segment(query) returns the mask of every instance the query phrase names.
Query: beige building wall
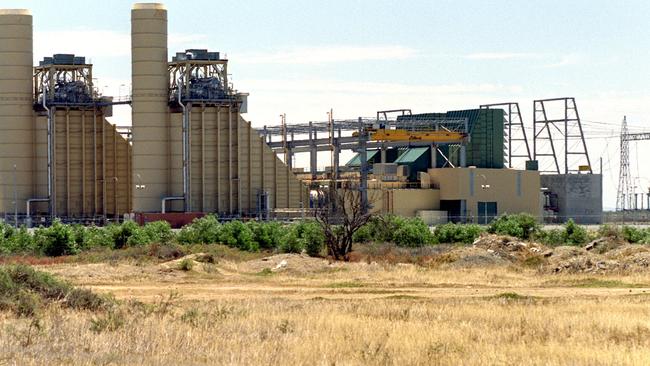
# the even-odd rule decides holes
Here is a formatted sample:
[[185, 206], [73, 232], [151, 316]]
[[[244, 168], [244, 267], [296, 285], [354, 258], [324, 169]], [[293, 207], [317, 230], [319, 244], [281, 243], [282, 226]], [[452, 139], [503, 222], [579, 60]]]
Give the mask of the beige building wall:
[[387, 189], [383, 190], [377, 189], [368, 189], [368, 196], [369, 202], [372, 206], [372, 212], [378, 214], [392, 214], [405, 217], [416, 217], [418, 211], [425, 210], [440, 210], [440, 191], [436, 189]]
[[[100, 110], [59, 109], [54, 112], [55, 134], [54, 184], [53, 191], [56, 203], [56, 215], [72, 218], [85, 218], [99, 216], [111, 218], [131, 212], [132, 208], [131, 185], [131, 147], [127, 140], [116, 131], [115, 126], [107, 122]], [[36, 129], [35, 134], [35, 168], [36, 196], [47, 197], [47, 121], [45, 116], [37, 116], [35, 120]], [[32, 203], [32, 213], [45, 214], [48, 208], [46, 202]]]
[[[260, 192], [266, 192], [269, 197], [270, 208], [300, 208], [302, 203], [306, 201], [307, 190], [297, 178], [266, 144], [250, 124], [241, 117], [237, 110], [226, 107], [209, 107], [193, 105], [189, 109], [191, 136], [190, 140], [191, 150], [191, 205], [193, 211], [216, 212], [224, 215], [255, 214], [257, 210], [257, 198]], [[170, 138], [171, 196], [182, 196], [183, 191], [182, 156], [182, 113], [170, 114]], [[182, 201], [169, 203], [171, 210], [182, 210]]]
[[[478, 202], [497, 202], [497, 214], [516, 213], [528, 213], [537, 217], [540, 216], [540, 179], [539, 172], [535, 171], [504, 169], [452, 168], [446, 169], [430, 169], [428, 173], [433, 183], [440, 187], [440, 200], [466, 200], [467, 214], [471, 218], [477, 216]], [[490, 185], [487, 189], [482, 188], [482, 185]]]
[[32, 93], [32, 64], [33, 60], [32, 45], [32, 17], [27, 10], [17, 9], [0, 9], [0, 215], [14, 212], [14, 192], [17, 197], [16, 205], [19, 213], [25, 213], [25, 201], [32, 197], [34, 187], [32, 178], [34, 169]]
[[168, 96], [167, 28], [167, 12], [162, 4], [150, 3], [142, 3], [133, 5], [131, 16], [132, 28], [131, 32], [132, 68], [132, 112], [133, 144], [133, 181], [140, 185], [145, 185], [145, 189], [133, 189], [134, 201], [134, 210], [140, 212], [159, 212], [161, 208], [161, 198], [167, 195], [170, 189], [169, 178], [170, 174], [169, 167], [168, 133], [169, 129]]

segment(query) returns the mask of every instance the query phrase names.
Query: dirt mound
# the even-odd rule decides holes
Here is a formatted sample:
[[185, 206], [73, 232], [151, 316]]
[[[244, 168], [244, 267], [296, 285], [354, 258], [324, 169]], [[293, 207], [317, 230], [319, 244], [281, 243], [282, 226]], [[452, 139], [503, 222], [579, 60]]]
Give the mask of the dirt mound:
[[631, 244], [625, 244], [616, 248], [605, 253], [604, 256], [608, 258], [614, 260], [623, 260], [629, 257], [644, 253], [650, 253], [650, 249], [647, 245]]
[[175, 270], [190, 271], [209, 273], [219, 273], [219, 270], [216, 268], [217, 260], [213, 255], [204, 253], [195, 253], [170, 261], [158, 265], [160, 272], [170, 272]]
[[445, 254], [446, 261], [450, 267], [464, 268], [475, 267], [506, 266], [515, 263], [523, 263], [534, 257], [539, 257], [549, 249], [537, 243], [531, 242], [524, 242], [512, 237], [486, 234], [478, 238], [471, 246], [465, 247], [458, 247]]
[[616, 249], [627, 244], [624, 240], [614, 237], [602, 237], [604, 238], [599, 238], [591, 242], [584, 246], [584, 249], [593, 253], [602, 254]]
[[606, 238], [603, 240], [597, 240], [583, 247], [574, 247], [566, 246], [554, 248], [548, 257], [546, 271], [556, 273], [590, 273], [617, 272], [623, 271], [628, 272], [633, 272], [647, 270], [650, 266], [650, 247], [646, 245], [621, 243], [619, 240]]
[[306, 255], [298, 254], [279, 254], [271, 256], [241, 263], [237, 265], [237, 270], [241, 272], [255, 273], [268, 272], [283, 272], [304, 273], [324, 271], [340, 265], [336, 263], [331, 263], [325, 259], [310, 257]]
[[547, 251], [548, 248], [540, 244], [532, 242], [524, 242], [512, 237], [492, 235], [483, 235], [476, 240], [473, 244], [473, 247], [483, 249], [488, 253], [492, 254], [500, 258], [513, 262], [521, 262], [533, 256], [538, 256]]
[[448, 265], [453, 268], [465, 268], [486, 267], [501, 266], [510, 265], [509, 261], [501, 257], [495, 253], [482, 248], [471, 246], [473, 247], [467, 247], [459, 248], [454, 250], [446, 256]]
[[595, 255], [582, 255], [566, 260], [560, 261], [548, 267], [549, 271], [556, 273], [598, 273], [616, 271], [622, 269], [621, 265], [618, 261], [608, 260]]

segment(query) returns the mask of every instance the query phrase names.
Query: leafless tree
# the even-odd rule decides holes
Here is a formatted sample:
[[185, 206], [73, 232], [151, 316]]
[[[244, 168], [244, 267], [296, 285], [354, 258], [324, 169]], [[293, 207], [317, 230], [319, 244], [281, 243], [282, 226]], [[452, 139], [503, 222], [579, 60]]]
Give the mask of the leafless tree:
[[328, 208], [316, 210], [315, 217], [324, 232], [327, 249], [329, 254], [336, 260], [349, 260], [349, 255], [352, 250], [353, 240], [354, 233], [367, 223], [371, 217], [369, 208], [362, 200], [360, 192], [354, 188], [338, 189], [335, 194], [333, 194]]

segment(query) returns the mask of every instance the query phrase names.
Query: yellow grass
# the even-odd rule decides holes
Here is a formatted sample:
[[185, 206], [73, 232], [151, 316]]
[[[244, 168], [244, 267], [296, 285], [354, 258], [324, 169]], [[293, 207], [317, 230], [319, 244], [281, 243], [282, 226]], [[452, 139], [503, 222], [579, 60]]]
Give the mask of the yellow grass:
[[535, 270], [514, 268], [472, 269], [426, 269], [410, 265], [338, 264], [303, 268], [301, 272], [261, 274], [247, 271], [247, 267], [237, 263], [220, 263], [207, 273], [196, 268], [190, 272], [161, 270], [160, 266], [56, 265], [45, 269], [97, 291], [113, 293], [121, 302], [113, 312], [97, 314], [65, 310], [52, 305], [41, 317], [41, 330], [36, 330], [29, 319], [19, 319], [7, 313], [0, 313], [0, 364], [94, 365], [98, 364], [173, 365], [234, 364], [239, 365], [478, 365], [482, 364], [575, 365], [648, 364], [650, 354], [650, 274], [598, 276], [580, 275], [568, 276], [540, 275]]

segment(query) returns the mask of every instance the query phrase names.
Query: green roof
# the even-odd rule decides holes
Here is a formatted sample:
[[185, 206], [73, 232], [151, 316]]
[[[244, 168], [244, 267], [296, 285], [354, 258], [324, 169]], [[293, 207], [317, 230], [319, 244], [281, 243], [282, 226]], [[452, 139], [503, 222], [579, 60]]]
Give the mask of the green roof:
[[415, 148], [409, 148], [396, 159], [394, 163], [401, 164], [407, 164], [416, 162], [421, 156], [429, 151], [429, 147], [419, 147]]
[[[360, 154], [357, 153], [346, 165], [347, 166], [360, 166], [361, 164]], [[368, 150], [367, 152], [367, 156], [366, 161], [368, 162], [372, 161], [379, 151], [377, 150]]]

